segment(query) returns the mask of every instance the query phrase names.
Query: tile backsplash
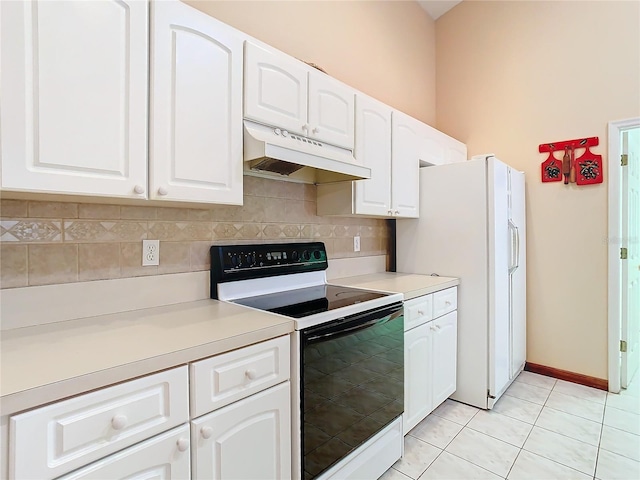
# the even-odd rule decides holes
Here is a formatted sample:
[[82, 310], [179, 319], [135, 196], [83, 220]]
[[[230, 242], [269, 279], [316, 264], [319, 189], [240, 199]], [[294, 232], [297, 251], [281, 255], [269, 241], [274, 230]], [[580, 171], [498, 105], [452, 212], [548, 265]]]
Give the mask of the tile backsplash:
[[[7, 288], [207, 270], [209, 266], [209, 247], [215, 243], [252, 243], [314, 240], [324, 242], [330, 259], [360, 256], [388, 254], [390, 229], [385, 219], [321, 217], [316, 215], [316, 186], [244, 176], [244, 206], [215, 205], [205, 209], [52, 202], [1, 199], [0, 206], [0, 287]], [[143, 239], [160, 239], [160, 266], [145, 267], [141, 265]], [[361, 235], [361, 252], [353, 252], [353, 237]]]

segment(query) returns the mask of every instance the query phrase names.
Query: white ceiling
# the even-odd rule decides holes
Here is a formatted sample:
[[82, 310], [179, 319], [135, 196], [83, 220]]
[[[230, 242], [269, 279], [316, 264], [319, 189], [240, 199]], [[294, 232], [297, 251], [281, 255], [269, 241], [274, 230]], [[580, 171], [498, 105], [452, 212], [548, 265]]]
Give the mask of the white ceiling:
[[453, 0], [418, 0], [418, 2], [423, 9], [426, 10], [433, 19], [436, 20], [456, 5], [461, 2], [461, 0], [457, 1]]

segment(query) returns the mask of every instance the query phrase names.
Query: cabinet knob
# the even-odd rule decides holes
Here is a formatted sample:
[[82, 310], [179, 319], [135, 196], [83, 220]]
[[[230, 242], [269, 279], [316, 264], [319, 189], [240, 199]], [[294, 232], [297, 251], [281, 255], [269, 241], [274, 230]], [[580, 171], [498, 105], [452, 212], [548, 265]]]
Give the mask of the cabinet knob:
[[213, 431], [212, 427], [206, 426], [201, 428], [201, 435], [204, 439], [208, 439], [213, 435]]
[[451, 302], [449, 301], [445, 301], [445, 305], [447, 306], [451, 306]]
[[162, 196], [164, 196], [168, 194], [168, 190], [164, 187], [159, 187], [157, 193]]
[[245, 376], [250, 380], [252, 380], [256, 378], [256, 371], [253, 369], [247, 369], [245, 372]]
[[189, 447], [189, 440], [186, 438], [179, 438], [176, 443], [178, 451], [183, 452], [185, 452]]
[[388, 210], [388, 215], [392, 215], [392, 210]]
[[397, 215], [395, 216], [399, 215], [400, 212], [397, 210], [395, 210], [394, 215]]
[[302, 125], [302, 130], [303, 130], [307, 131], [309, 127], [307, 124], [303, 124], [305, 125]]
[[319, 129], [320, 128], [316, 127], [314, 129], [313, 127], [312, 133], [316, 134], [319, 133]]
[[135, 185], [134, 188], [134, 193], [138, 194], [142, 194], [145, 192], [145, 188], [143, 186], [139, 185]]
[[431, 325], [430, 328], [430, 330], [435, 331], [437, 330], [437, 326]]
[[424, 312], [422, 310], [418, 310], [418, 314], [420, 315], [424, 315]]
[[111, 421], [111, 425], [114, 430], [119, 430], [123, 429], [126, 425], [128, 420], [126, 416], [121, 414], [118, 414], [113, 417]]

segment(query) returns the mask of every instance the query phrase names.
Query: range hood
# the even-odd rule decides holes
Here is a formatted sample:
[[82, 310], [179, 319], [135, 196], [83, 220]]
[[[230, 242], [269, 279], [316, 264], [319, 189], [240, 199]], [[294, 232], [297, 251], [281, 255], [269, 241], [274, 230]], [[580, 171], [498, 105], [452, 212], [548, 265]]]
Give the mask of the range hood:
[[265, 126], [245, 119], [244, 124], [244, 146], [245, 174], [251, 174], [274, 177], [281, 180], [285, 180], [316, 184], [367, 179], [371, 178], [371, 170], [356, 163], [351, 151], [284, 131], [278, 128]]

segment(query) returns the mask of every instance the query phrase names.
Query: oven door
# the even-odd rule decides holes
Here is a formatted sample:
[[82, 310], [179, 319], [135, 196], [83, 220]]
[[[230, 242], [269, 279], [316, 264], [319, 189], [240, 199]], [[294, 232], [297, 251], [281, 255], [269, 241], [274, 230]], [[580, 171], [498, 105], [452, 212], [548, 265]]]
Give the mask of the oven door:
[[345, 457], [404, 412], [404, 332], [402, 303], [399, 303], [321, 324], [301, 331], [301, 367], [302, 453], [302, 479], [314, 478]]

